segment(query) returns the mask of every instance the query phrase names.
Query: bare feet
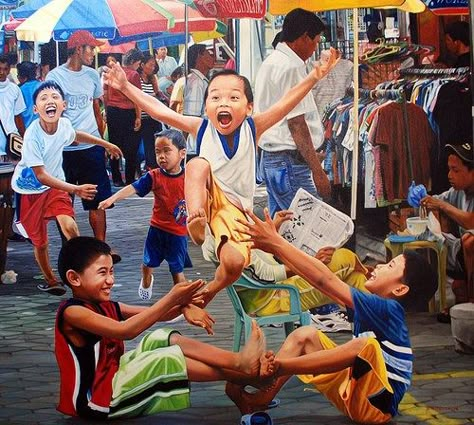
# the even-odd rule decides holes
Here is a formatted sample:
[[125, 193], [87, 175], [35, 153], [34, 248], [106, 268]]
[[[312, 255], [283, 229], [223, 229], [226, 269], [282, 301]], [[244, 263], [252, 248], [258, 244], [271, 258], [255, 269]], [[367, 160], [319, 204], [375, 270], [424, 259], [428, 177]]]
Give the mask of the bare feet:
[[252, 331], [249, 339], [241, 351], [238, 355], [239, 359], [237, 365], [237, 369], [253, 377], [258, 376], [260, 369], [260, 360], [264, 353], [266, 344], [264, 335], [261, 329], [257, 324], [255, 320], [252, 320]]
[[242, 415], [258, 411], [266, 411], [276, 392], [274, 386], [265, 388], [267, 389], [260, 390], [252, 394], [245, 391], [245, 387], [239, 384], [228, 382], [226, 384], [225, 391], [226, 395], [231, 399], [238, 408]]
[[196, 211], [190, 213], [187, 219], [187, 225], [188, 233], [193, 242], [198, 245], [203, 245], [205, 238], [205, 226], [207, 222], [207, 219], [205, 211], [203, 208], [200, 208]]
[[273, 351], [266, 351], [260, 358], [260, 367], [259, 376], [261, 379], [265, 379], [269, 378], [273, 376], [276, 370], [275, 359], [275, 355]]

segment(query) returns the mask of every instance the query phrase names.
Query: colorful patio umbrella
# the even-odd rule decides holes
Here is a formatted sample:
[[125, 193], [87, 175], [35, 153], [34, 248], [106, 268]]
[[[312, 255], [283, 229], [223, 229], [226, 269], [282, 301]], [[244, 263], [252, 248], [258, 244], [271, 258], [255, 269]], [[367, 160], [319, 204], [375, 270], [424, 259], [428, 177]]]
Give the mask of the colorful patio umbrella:
[[[37, 4], [45, 3], [34, 12], [16, 29], [17, 39], [31, 41], [46, 42], [52, 37], [57, 41], [66, 41], [73, 32], [80, 29], [88, 30], [97, 38], [112, 40], [120, 37], [125, 38], [139, 35], [155, 35], [162, 32], [185, 32], [184, 9], [185, 5], [171, 0], [97, 0], [93, 2], [89, 0], [52, 0], [46, 3], [42, 0], [35, 0]], [[215, 29], [215, 19], [205, 18], [197, 11], [190, 11], [188, 31], [211, 31]]]
[[[358, 17], [357, 8], [397, 8], [407, 12], [416, 13], [423, 12], [426, 8], [425, 4], [420, 0], [270, 0], [269, 12], [275, 15], [285, 14], [294, 9], [299, 7], [308, 10], [317, 11], [321, 11], [343, 9], [354, 9], [353, 18], [353, 28], [358, 28]], [[358, 138], [358, 119], [353, 119], [353, 135], [354, 139], [352, 157], [352, 180], [356, 184], [352, 184], [351, 209], [351, 218], [356, 219], [357, 193], [358, 169], [358, 151], [359, 147]], [[353, 116], [356, 117], [358, 113], [358, 105], [359, 101], [358, 90], [359, 86], [358, 81], [358, 31], [354, 31], [354, 72], [353, 79], [354, 89]]]
[[428, 8], [436, 15], [440, 15], [444, 16], [449, 15], [469, 15], [469, 0], [460, 0], [449, 2], [445, 0], [424, 0]]

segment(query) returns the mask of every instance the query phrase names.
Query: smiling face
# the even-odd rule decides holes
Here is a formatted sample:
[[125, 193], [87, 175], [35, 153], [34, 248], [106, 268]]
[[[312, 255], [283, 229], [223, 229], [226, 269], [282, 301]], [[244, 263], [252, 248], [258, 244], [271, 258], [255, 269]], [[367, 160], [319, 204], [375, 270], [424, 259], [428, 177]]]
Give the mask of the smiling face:
[[216, 77], [212, 80], [208, 88], [208, 94], [205, 107], [206, 113], [209, 119], [218, 131], [225, 136], [232, 135], [235, 131], [252, 111], [253, 104], [249, 102], [245, 94], [244, 87], [244, 82], [238, 76], [232, 75], [224, 75]]
[[[408, 288], [403, 282], [403, 278], [405, 269], [405, 258], [403, 255], [399, 255], [386, 264], [377, 265], [369, 278], [365, 284], [365, 288], [372, 293], [380, 296], [384, 298], [394, 298], [394, 296], [401, 287]], [[404, 295], [404, 293], [398, 295]]]
[[34, 112], [38, 114], [41, 121], [48, 124], [57, 123], [59, 120], [66, 107], [66, 103], [59, 92], [53, 88], [44, 88], [37, 95], [34, 107]]
[[165, 137], [157, 137], [155, 144], [155, 149], [156, 159], [159, 167], [168, 173], [173, 174], [177, 174], [181, 169], [181, 162], [185, 157], [186, 153], [186, 149], [178, 149], [172, 142], [169, 138]]
[[74, 296], [85, 299], [89, 301], [97, 303], [109, 301], [110, 299], [111, 290], [114, 284], [114, 272], [112, 259], [110, 255], [103, 254], [98, 257], [80, 273], [70, 270], [67, 271], [68, 280], [73, 290]]

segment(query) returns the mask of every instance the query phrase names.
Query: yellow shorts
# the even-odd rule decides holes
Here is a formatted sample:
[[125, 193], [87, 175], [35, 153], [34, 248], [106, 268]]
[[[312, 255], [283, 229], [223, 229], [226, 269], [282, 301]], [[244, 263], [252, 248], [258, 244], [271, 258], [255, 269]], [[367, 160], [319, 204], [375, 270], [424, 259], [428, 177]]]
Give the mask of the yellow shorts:
[[[297, 375], [302, 382], [314, 385], [317, 390], [323, 394], [343, 413], [354, 421], [366, 424], [381, 424], [392, 420], [392, 415], [381, 411], [371, 403], [370, 399], [374, 396], [384, 395], [389, 398], [393, 390], [388, 380], [386, 368], [379, 343], [374, 338], [370, 338], [359, 354], [358, 359], [362, 364], [370, 366], [369, 370], [356, 379], [354, 377], [356, 365], [338, 372], [316, 375]], [[327, 350], [335, 348], [336, 344], [323, 333], [318, 330], [318, 335], [323, 348]]]
[[247, 222], [247, 218], [243, 211], [229, 201], [225, 194], [215, 180], [211, 171], [210, 178], [210, 186], [208, 192], [208, 200], [206, 209], [209, 225], [215, 240], [216, 252], [218, 258], [223, 243], [228, 243], [240, 253], [241, 253], [245, 260], [245, 268], [250, 264], [250, 242], [242, 242], [248, 237], [240, 231], [245, 228], [236, 221], [237, 217]]

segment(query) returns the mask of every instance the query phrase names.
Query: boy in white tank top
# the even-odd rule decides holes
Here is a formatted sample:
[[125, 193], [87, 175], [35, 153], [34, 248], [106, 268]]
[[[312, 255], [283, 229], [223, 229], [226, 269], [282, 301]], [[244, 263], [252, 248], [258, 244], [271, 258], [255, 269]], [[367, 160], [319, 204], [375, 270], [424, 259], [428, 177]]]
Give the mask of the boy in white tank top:
[[139, 90], [129, 84], [119, 64], [107, 69], [104, 76], [104, 82], [121, 91], [153, 118], [189, 133], [197, 140], [198, 157], [190, 161], [186, 168], [185, 195], [188, 211], [188, 231], [191, 238], [195, 243], [200, 245], [204, 242], [207, 223], [216, 241], [216, 252], [220, 262], [214, 278], [207, 286], [206, 304], [220, 291], [238, 279], [244, 267], [249, 263], [251, 244], [242, 241], [247, 237], [239, 232], [243, 227], [236, 222], [237, 217], [246, 220], [245, 210], [253, 209], [253, 199], [255, 184], [255, 153], [259, 138], [265, 131], [282, 119], [296, 106], [316, 83], [328, 73], [337, 62], [339, 53], [331, 49], [331, 59], [325, 66], [316, 66], [308, 75], [278, 102], [266, 111], [251, 116], [253, 107], [253, 96], [250, 84], [246, 78], [231, 70], [224, 70], [214, 75], [209, 84], [205, 99], [205, 109], [208, 119], [178, 114], [150, 96], [146, 96]]

